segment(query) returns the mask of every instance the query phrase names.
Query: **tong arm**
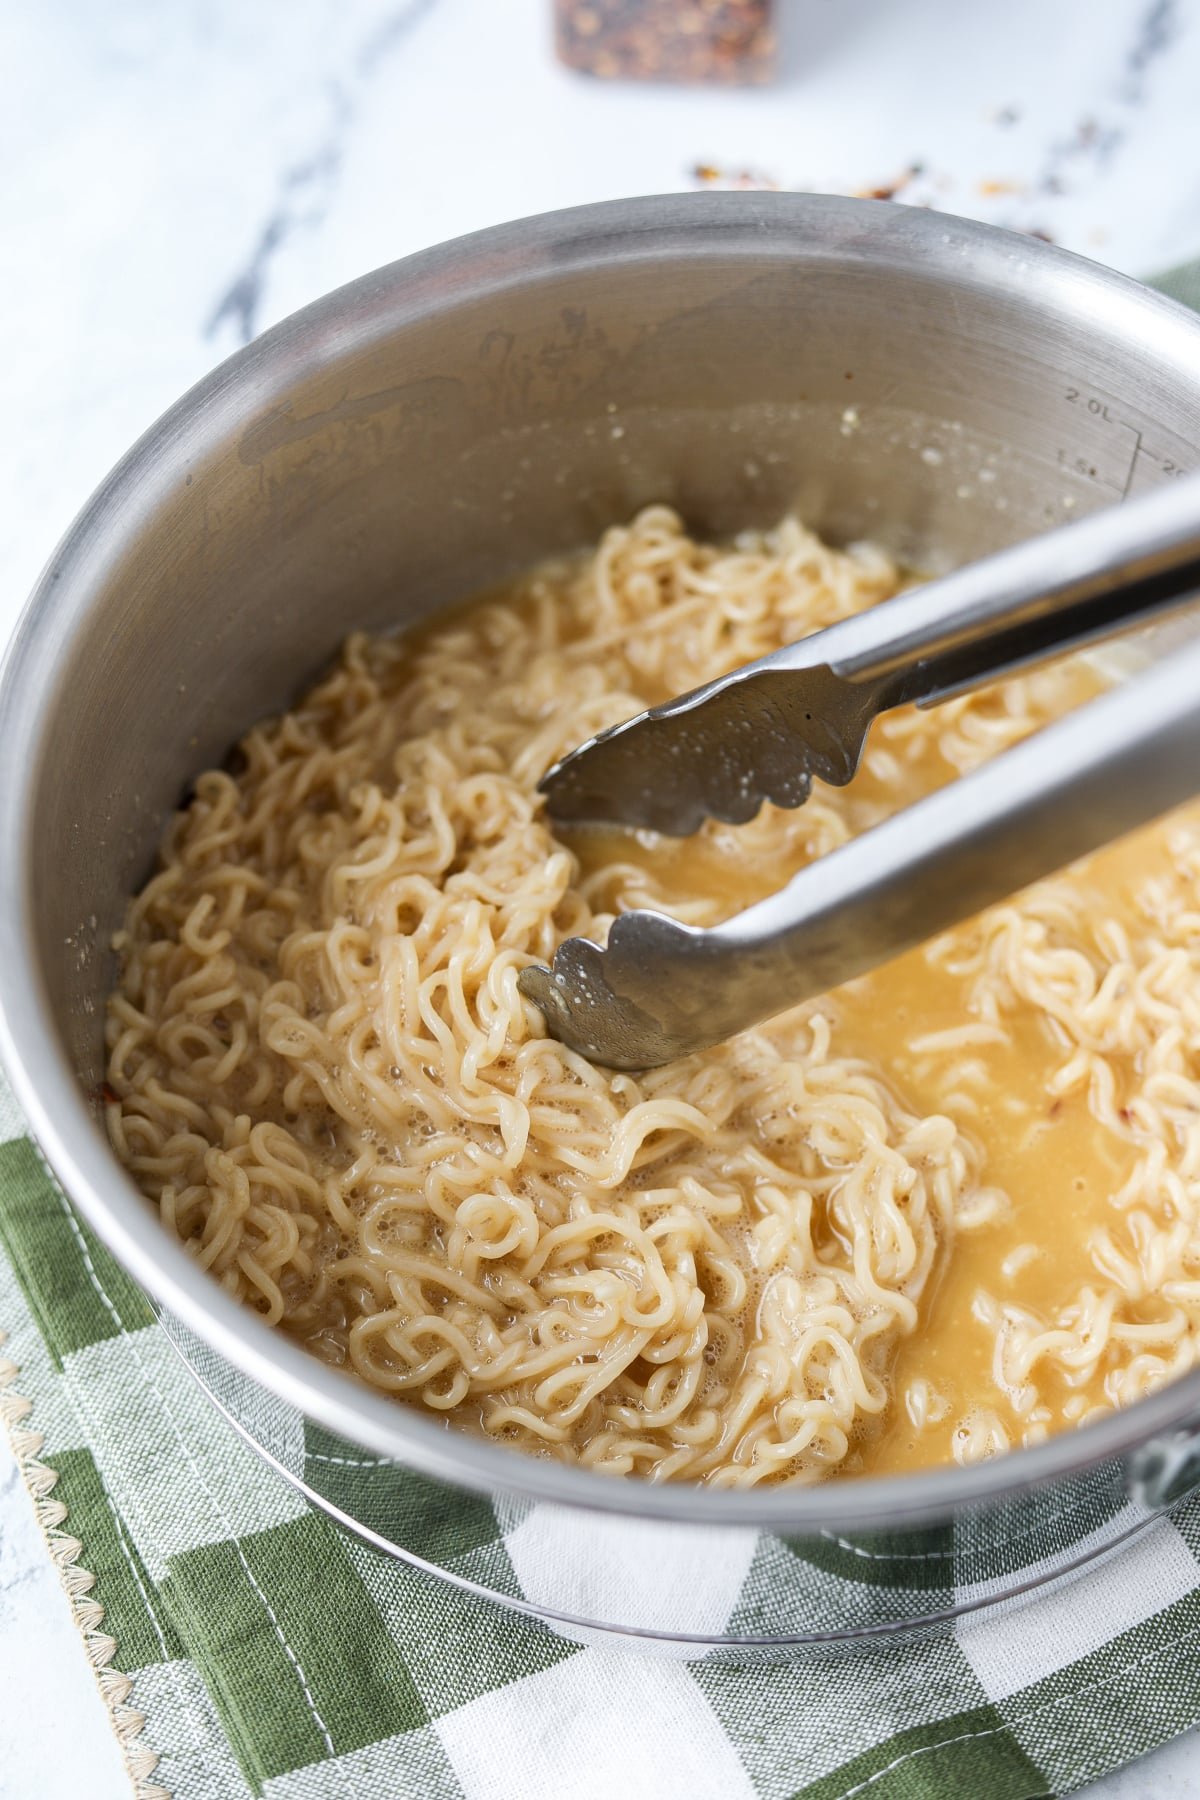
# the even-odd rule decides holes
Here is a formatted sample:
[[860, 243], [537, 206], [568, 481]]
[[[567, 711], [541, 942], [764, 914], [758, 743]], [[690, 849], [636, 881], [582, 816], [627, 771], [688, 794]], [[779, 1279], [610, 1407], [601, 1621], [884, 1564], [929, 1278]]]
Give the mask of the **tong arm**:
[[615, 1068], [644, 1069], [705, 1048], [876, 966], [1169, 809], [1200, 790], [1200, 641], [810, 865], [778, 892], [711, 930], [688, 927], [650, 911], [632, 911], [616, 918], [605, 949], [579, 938], [560, 945], [550, 969], [531, 965], [520, 976], [520, 989], [542, 1008], [551, 1033], [590, 1059]]
[[709, 816], [742, 824], [766, 801], [792, 808], [806, 800], [813, 777], [843, 786], [856, 772], [872, 720], [880, 711], [911, 701], [926, 707], [1045, 659], [1137, 627], [1166, 609], [1191, 602], [1200, 588], [1200, 475], [1010, 548], [816, 633], [596, 736], [551, 767], [540, 784], [551, 816], [563, 822], [614, 822], [688, 836]]

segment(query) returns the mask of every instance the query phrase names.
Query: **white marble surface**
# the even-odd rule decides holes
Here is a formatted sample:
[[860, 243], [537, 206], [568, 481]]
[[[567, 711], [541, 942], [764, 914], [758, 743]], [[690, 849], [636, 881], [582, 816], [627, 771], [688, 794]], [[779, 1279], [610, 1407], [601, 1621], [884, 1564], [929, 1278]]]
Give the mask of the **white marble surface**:
[[0, 1792], [8, 1800], [77, 1800], [94, 1795], [97, 1800], [127, 1800], [129, 1789], [124, 1763], [94, 1676], [85, 1658], [83, 1644], [6, 1437], [0, 1427]]
[[[903, 0], [784, 0], [786, 52], [781, 82], [765, 93], [703, 93], [588, 84], [554, 66], [546, 0], [44, 0], [0, 6], [0, 318], [6, 344], [7, 429], [0, 438], [0, 642], [58, 534], [115, 457], [191, 381], [265, 325], [354, 274], [433, 241], [520, 214], [617, 195], [694, 187], [697, 164], [790, 186], [849, 192], [889, 187], [914, 168], [901, 197], [1032, 231], [1138, 274], [1200, 254], [1200, 0]], [[0, 1790], [7, 1796], [123, 1796], [125, 1786], [86, 1662], [6, 1449], [0, 1448]], [[1190, 1737], [1092, 1790], [1093, 1800], [1200, 1797], [1200, 1748]]]

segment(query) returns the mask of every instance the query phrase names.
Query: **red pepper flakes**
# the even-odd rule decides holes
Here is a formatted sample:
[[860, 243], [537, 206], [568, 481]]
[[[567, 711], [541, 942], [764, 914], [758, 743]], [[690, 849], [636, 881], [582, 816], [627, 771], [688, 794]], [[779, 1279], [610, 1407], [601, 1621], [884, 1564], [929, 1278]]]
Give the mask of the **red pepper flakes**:
[[773, 74], [776, 44], [772, 24], [773, 0], [555, 0], [556, 53], [568, 67], [593, 76], [684, 83], [754, 84], [768, 81]]
[[738, 171], [723, 170], [714, 164], [697, 163], [691, 168], [692, 179], [703, 186], [729, 191], [780, 191], [780, 184], [775, 178], [764, 173], [746, 169]]
[[914, 162], [905, 169], [894, 181], [858, 190], [857, 197], [886, 201], [895, 199], [918, 178], [925, 173], [924, 163]]

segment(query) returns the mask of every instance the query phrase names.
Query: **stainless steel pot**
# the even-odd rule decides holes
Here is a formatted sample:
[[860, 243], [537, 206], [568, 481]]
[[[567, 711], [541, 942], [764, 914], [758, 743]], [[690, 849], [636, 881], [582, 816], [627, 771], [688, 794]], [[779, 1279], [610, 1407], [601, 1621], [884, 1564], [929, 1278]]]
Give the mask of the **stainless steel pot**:
[[[4, 1056], [37, 1136], [66, 1190], [157, 1304], [195, 1369], [247, 1434], [347, 1521], [460, 1580], [556, 1619], [701, 1643], [776, 1644], [869, 1633], [989, 1602], [1080, 1565], [1200, 1482], [1200, 1372], [1103, 1423], [973, 1469], [739, 1494], [615, 1481], [475, 1441], [322, 1365], [229, 1299], [164, 1230], [113, 1158], [96, 1115], [110, 938], [185, 784], [257, 718], [288, 703], [352, 627], [389, 631], [598, 532], [651, 500], [669, 501], [705, 534], [773, 520], [789, 506], [835, 541], [870, 537], [920, 568], [956, 563], [1200, 463], [1200, 320], [1121, 277], [1041, 244], [938, 215], [870, 202], [741, 193], [622, 202], [524, 221], [435, 249], [370, 275], [296, 315], [215, 371], [148, 432], [93, 498], [52, 560], [21, 623], [0, 686], [0, 992]], [[535, 1512], [579, 1551], [508, 1581], [480, 1574], [425, 1527], [445, 1514], [446, 1485], [492, 1497], [508, 1522]], [[778, 1542], [815, 1575], [808, 1601], [780, 1582], [732, 1625], [714, 1611], [713, 1575]], [[401, 1466], [332, 1493], [288, 1423], [302, 1418]], [[635, 1618], [613, 1569], [661, 1554], [680, 1567], [679, 1600], [660, 1621]]]

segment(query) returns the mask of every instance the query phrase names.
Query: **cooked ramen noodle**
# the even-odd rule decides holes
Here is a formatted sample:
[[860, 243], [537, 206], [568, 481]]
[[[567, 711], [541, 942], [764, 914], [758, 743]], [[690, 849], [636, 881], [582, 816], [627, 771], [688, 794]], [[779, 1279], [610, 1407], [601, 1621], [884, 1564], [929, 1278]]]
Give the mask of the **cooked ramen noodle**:
[[713, 823], [685, 844], [632, 833], [555, 834], [535, 793], [546, 766], [589, 733], [894, 593], [898, 571], [875, 550], [831, 551], [794, 521], [719, 548], [692, 542], [673, 513], [658, 507], [606, 535], [593, 555], [552, 566], [406, 638], [349, 640], [335, 669], [290, 712], [249, 732], [232, 769], [201, 775], [118, 939], [122, 976], [109, 1010], [108, 1121], [115, 1148], [189, 1251], [233, 1294], [323, 1358], [400, 1398], [523, 1449], [615, 1473], [740, 1486], [983, 1456], [1126, 1403], [1192, 1364], [1200, 1329], [1200, 811], [1187, 811], [844, 989], [710, 1050], [641, 1076], [598, 1069], [549, 1039], [517, 976], [571, 934], [603, 939], [616, 912], [646, 904], [703, 925], [727, 916], [884, 817], [1026, 736], [1101, 685], [1086, 663], [1066, 662], [924, 713], [905, 708], [878, 721], [856, 782], [736, 829]]

